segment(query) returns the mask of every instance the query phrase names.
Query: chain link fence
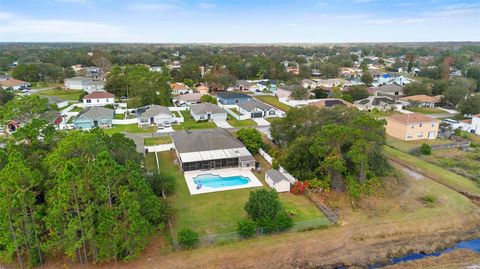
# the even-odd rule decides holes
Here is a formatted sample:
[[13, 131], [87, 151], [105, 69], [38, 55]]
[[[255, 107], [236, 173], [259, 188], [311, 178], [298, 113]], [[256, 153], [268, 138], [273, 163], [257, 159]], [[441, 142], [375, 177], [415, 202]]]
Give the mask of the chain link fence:
[[[286, 230], [282, 231], [277, 228], [277, 230], [270, 233], [266, 233], [262, 227], [256, 229], [256, 237], [258, 237], [270, 234], [276, 234], [286, 232], [297, 232], [324, 228], [333, 224], [326, 218], [318, 218], [316, 219], [309, 220], [298, 222], [294, 222], [292, 227]], [[199, 241], [197, 246], [205, 246], [217, 244], [221, 244], [225, 243], [238, 241], [244, 238], [236, 231], [234, 232], [219, 234], [215, 234], [204, 236], [199, 237]], [[182, 248], [177, 240], [173, 239], [173, 248], [176, 250]]]

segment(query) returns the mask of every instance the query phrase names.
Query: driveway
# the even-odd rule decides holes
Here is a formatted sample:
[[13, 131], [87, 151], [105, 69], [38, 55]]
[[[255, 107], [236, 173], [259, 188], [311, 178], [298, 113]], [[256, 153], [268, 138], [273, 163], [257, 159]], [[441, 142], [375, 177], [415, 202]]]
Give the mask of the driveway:
[[221, 128], [225, 128], [228, 129], [233, 128], [227, 121], [223, 120], [217, 120], [219, 121], [214, 121], [214, 122], [217, 126]]
[[259, 126], [270, 126], [270, 122], [269, 122], [263, 118], [252, 118], [257, 124]]
[[267, 136], [270, 139], [272, 139], [271, 132], [270, 133], [270, 128], [268, 127], [257, 127], [256, 129]]

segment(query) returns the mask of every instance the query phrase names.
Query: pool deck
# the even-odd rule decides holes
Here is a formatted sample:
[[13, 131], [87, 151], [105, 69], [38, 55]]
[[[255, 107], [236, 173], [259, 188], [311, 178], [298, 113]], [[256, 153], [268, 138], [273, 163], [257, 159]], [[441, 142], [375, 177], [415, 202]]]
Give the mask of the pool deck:
[[[250, 170], [252, 168], [225, 168], [227, 169], [209, 170], [202, 170], [190, 171], [184, 172], [184, 176], [191, 195], [201, 194], [214, 192], [231, 190], [247, 188], [258, 187], [263, 186], [263, 185]], [[204, 174], [212, 174], [217, 175], [223, 177], [237, 176], [241, 176], [249, 178], [250, 182], [243, 185], [231, 186], [216, 188], [209, 187], [203, 186], [199, 189], [197, 189], [193, 179], [195, 177]]]

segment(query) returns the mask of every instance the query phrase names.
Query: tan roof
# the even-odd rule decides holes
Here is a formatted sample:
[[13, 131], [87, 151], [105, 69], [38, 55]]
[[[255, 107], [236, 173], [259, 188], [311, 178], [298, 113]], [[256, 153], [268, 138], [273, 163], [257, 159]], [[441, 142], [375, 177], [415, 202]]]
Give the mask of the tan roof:
[[353, 107], [354, 105], [344, 100], [335, 98], [324, 98], [326, 99], [322, 99], [319, 101], [311, 103], [308, 105], [314, 106], [318, 108], [333, 107], [339, 105], [341, 105], [349, 107]]
[[83, 97], [83, 99], [92, 99], [109, 98], [113, 98], [115, 97], [114, 94], [109, 93], [104, 91], [95, 91]]
[[475, 114], [477, 115], [473, 115], [473, 117], [480, 117], [480, 114]]
[[26, 82], [19, 80], [11, 78], [9, 79], [0, 81], [0, 86], [5, 87], [12, 87], [21, 85], [25, 83], [27, 83]]
[[209, 88], [205, 85], [199, 85], [199, 86], [195, 88], [198, 90], [208, 90]]
[[410, 96], [399, 98], [402, 100], [412, 101], [417, 102], [439, 102], [439, 101], [438, 97], [434, 97], [426, 95], [412, 95], [414, 96]]
[[410, 114], [398, 114], [387, 117], [387, 121], [391, 120], [394, 121], [404, 124], [420, 123], [425, 122], [439, 122], [439, 120], [429, 116], [417, 113], [412, 113]]

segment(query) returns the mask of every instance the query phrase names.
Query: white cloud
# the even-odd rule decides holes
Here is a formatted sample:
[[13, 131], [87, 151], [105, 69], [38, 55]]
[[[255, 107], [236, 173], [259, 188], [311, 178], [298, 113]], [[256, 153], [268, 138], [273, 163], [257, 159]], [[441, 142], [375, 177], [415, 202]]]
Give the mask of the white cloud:
[[5, 20], [13, 18], [15, 15], [13, 13], [0, 11], [0, 20], [4, 19]]
[[51, 19], [38, 19], [21, 16], [10, 13], [9, 17], [0, 16], [2, 20], [0, 30], [1, 41], [76, 41], [80, 42], [97, 41], [135, 41], [134, 36], [127, 29], [107, 23], [99, 21], [61, 20]]
[[209, 9], [215, 8], [216, 6], [215, 4], [211, 3], [203, 2], [201, 2], [197, 4], [198, 7], [202, 9], [208, 10]]
[[373, 19], [371, 20], [366, 20], [363, 22], [370, 24], [377, 24], [381, 25], [386, 24], [391, 24], [395, 23], [395, 20], [389, 19]]

